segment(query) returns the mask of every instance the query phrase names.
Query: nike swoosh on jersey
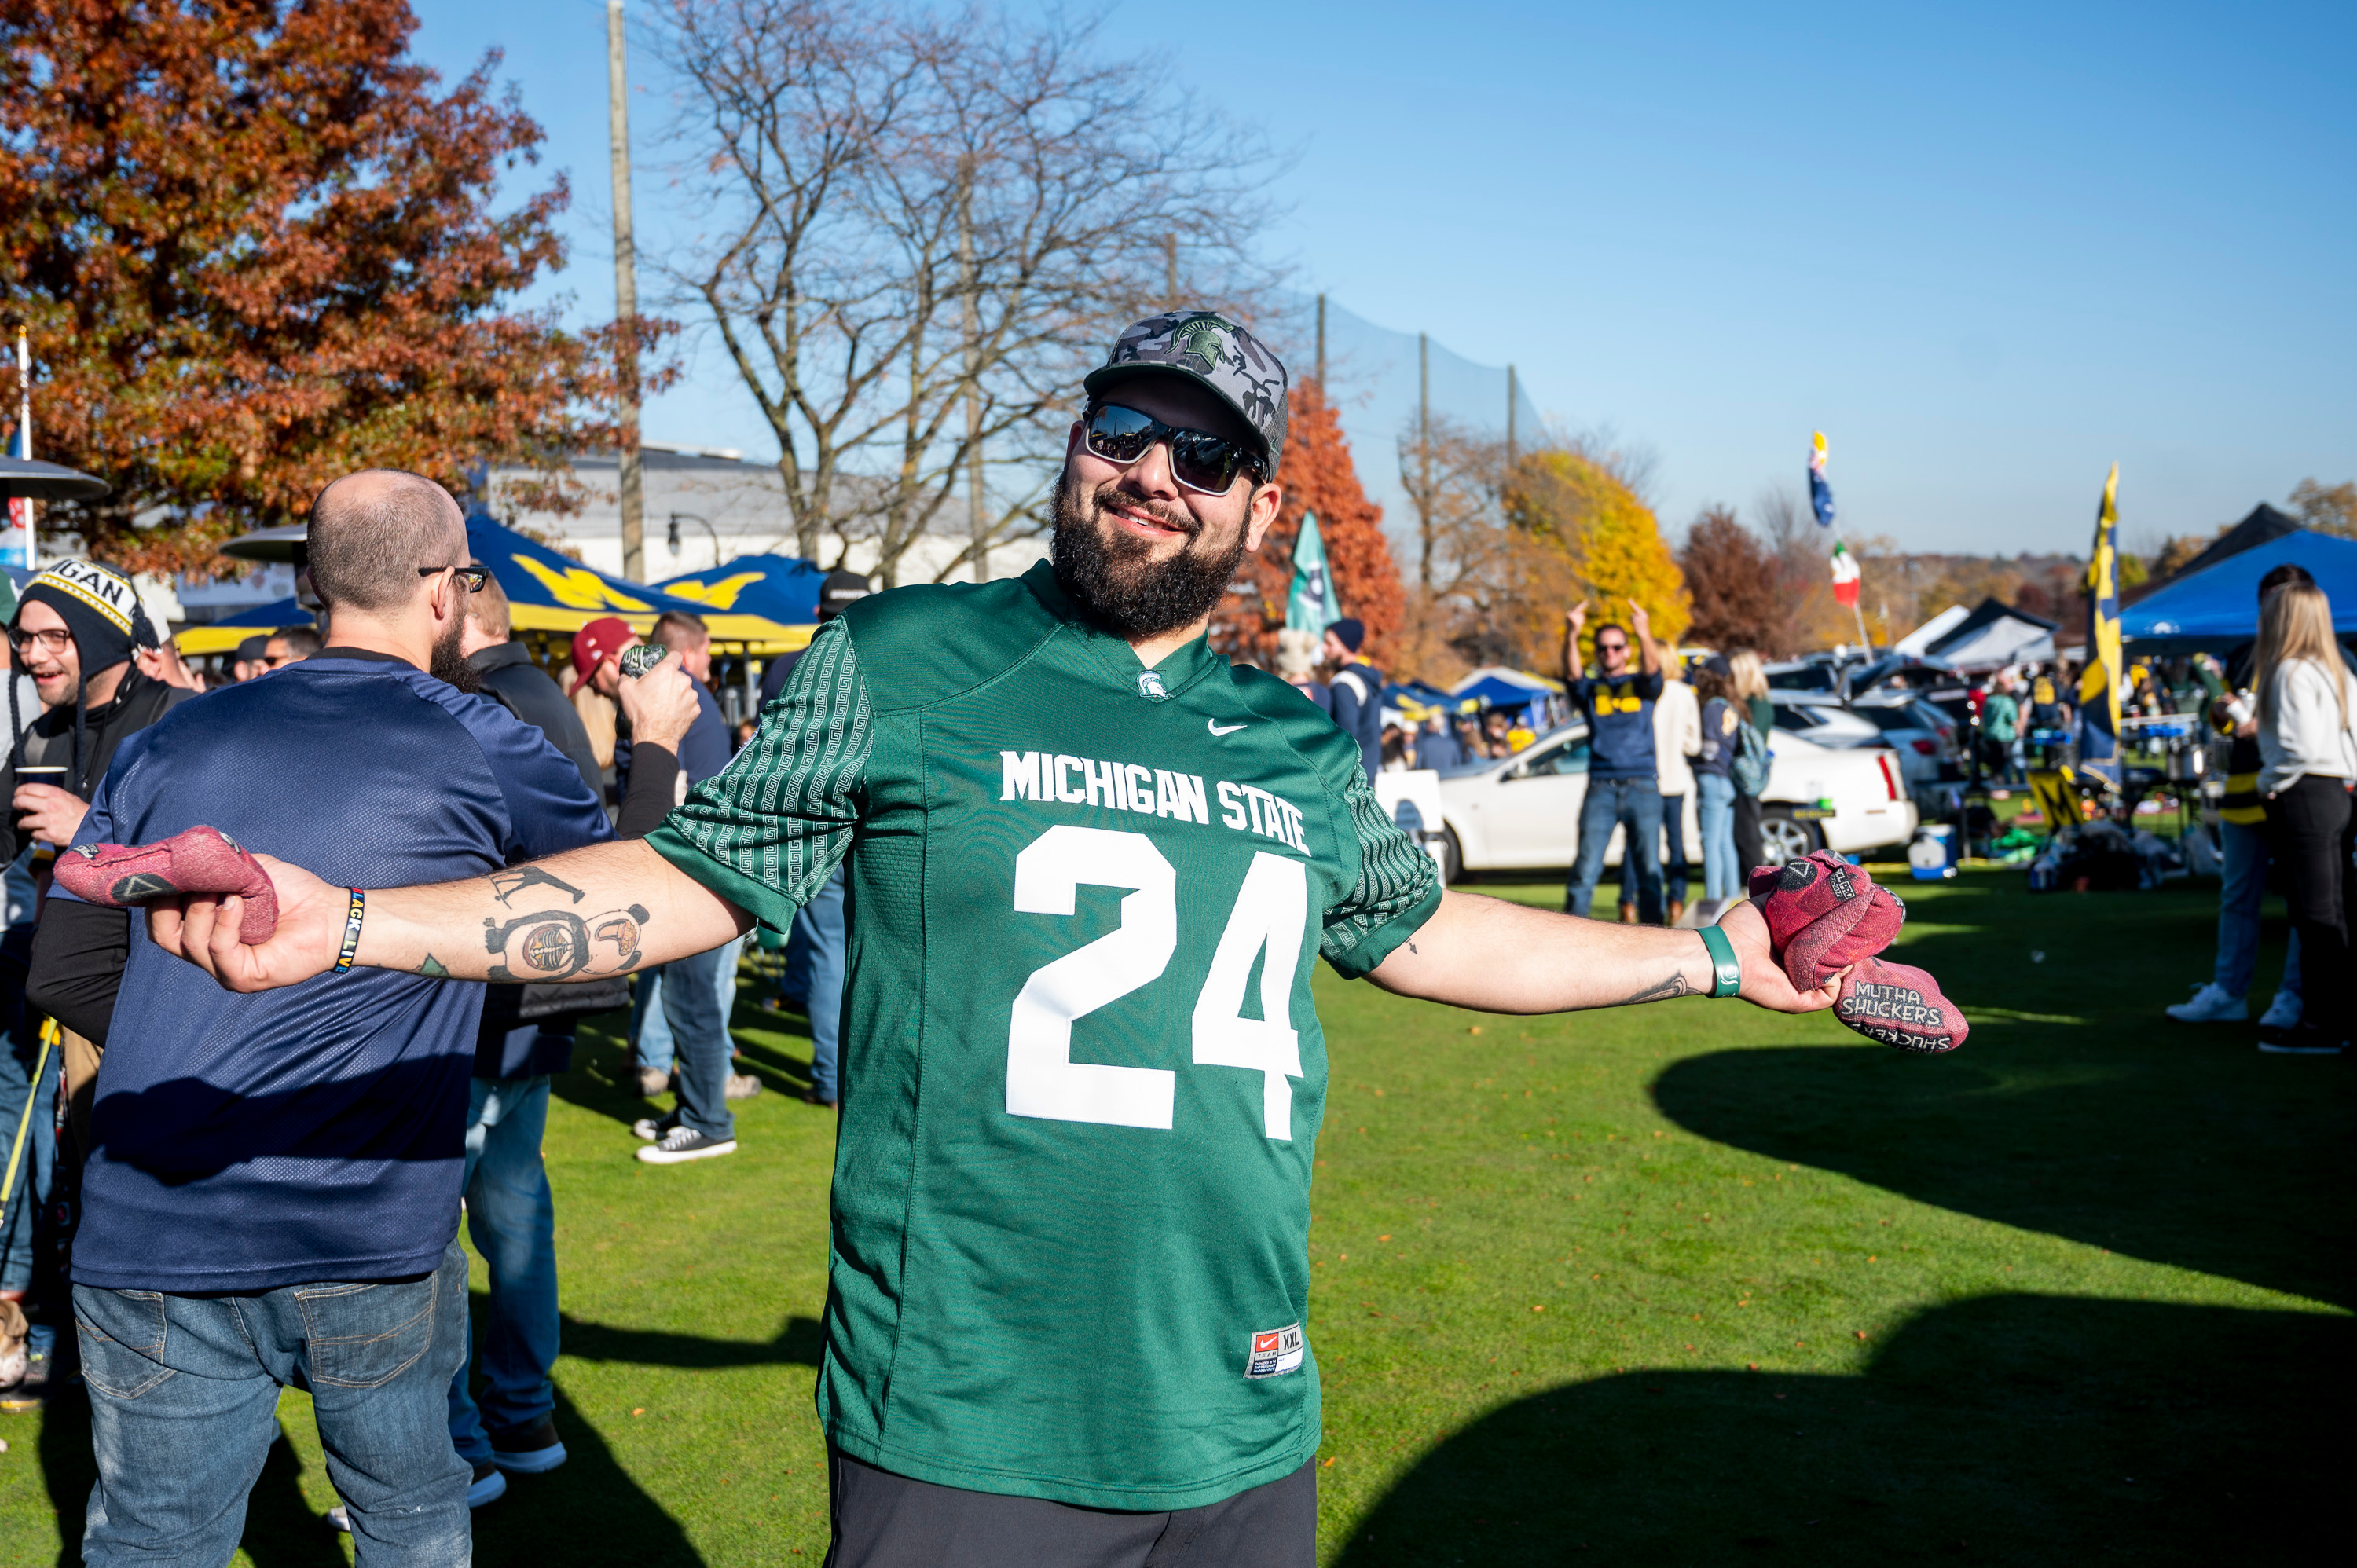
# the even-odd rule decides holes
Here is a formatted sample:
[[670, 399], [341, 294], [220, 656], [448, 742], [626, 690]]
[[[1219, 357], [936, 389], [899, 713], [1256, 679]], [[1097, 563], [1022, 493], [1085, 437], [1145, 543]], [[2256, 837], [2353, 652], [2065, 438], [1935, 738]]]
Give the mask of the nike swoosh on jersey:
[[1244, 722], [1222, 727], [1214, 721], [1206, 721], [1211, 734], [1216, 736], [1223, 736], [1246, 727]]

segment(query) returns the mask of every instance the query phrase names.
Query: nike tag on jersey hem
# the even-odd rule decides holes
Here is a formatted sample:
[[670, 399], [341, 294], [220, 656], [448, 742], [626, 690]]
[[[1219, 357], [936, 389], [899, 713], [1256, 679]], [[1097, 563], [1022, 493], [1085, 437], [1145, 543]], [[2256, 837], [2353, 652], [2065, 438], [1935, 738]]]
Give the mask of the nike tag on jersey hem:
[[1302, 1363], [1305, 1341], [1298, 1323], [1274, 1331], [1255, 1332], [1251, 1336], [1251, 1349], [1244, 1376], [1249, 1380], [1274, 1377], [1298, 1370]]
[[1246, 727], [1245, 724], [1241, 722], [1233, 725], [1223, 726], [1214, 721], [1207, 721], [1209, 731], [1213, 736], [1223, 736]]

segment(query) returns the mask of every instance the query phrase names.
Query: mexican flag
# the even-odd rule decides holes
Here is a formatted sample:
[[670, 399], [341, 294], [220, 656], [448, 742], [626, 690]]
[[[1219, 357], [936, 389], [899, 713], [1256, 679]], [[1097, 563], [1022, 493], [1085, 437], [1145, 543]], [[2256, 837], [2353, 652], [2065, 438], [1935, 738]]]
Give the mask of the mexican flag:
[[1831, 558], [1833, 594], [1837, 603], [1846, 607], [1856, 607], [1860, 591], [1860, 571], [1856, 560], [1847, 551], [1845, 543], [1836, 541]]

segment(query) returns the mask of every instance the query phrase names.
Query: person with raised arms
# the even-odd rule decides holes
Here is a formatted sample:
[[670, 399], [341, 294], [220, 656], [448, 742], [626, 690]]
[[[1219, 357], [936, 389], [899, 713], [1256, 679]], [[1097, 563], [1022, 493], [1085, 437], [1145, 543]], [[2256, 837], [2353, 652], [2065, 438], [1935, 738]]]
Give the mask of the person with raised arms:
[[266, 859], [281, 909], [269, 940], [242, 943], [242, 898], [196, 895], [149, 907], [153, 939], [238, 991], [340, 984], [339, 968], [470, 979], [590, 980], [711, 950], [756, 927], [778, 940], [802, 903], [847, 861], [853, 923], [819, 1412], [829, 1444], [836, 1564], [1208, 1563], [1307, 1568], [1315, 1559], [1318, 1374], [1307, 1333], [1308, 1196], [1329, 1065], [1309, 987], [1316, 958], [1400, 994], [1500, 1012], [1535, 1013], [1719, 994], [1795, 1014], [1831, 1006], [1836, 985], [1798, 991], [1774, 961], [1765, 918], [1747, 901], [1706, 931], [1607, 925], [1442, 888], [1430, 858], [1377, 805], [1357, 742], [1289, 684], [1211, 650], [1208, 618], [1276, 516], [1287, 403], [1284, 367], [1247, 329], [1207, 309], [1139, 321], [1088, 378], [1055, 500], [1053, 555], [1016, 580], [899, 588], [857, 600], [819, 630], [745, 750], [644, 842], [604, 844], [437, 886], [352, 888]]

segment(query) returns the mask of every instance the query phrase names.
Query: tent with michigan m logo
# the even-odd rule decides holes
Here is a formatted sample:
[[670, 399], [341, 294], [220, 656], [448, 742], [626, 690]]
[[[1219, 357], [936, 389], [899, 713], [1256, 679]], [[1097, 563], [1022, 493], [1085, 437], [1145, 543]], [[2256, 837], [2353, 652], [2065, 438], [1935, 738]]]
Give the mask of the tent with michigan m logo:
[[740, 556], [704, 571], [683, 575], [655, 584], [657, 590], [705, 606], [704, 614], [749, 614], [789, 625], [806, 627], [815, 622], [825, 573], [813, 563], [798, 558], [766, 553]]
[[618, 616], [643, 635], [664, 612], [689, 613], [703, 618], [716, 642], [735, 645], [752, 654], [771, 654], [806, 647], [814, 627], [779, 619], [728, 601], [692, 598], [600, 573], [479, 514], [467, 521], [470, 548], [476, 561], [490, 567], [510, 600], [513, 628], [520, 633], [536, 631], [572, 634], [594, 619]]

